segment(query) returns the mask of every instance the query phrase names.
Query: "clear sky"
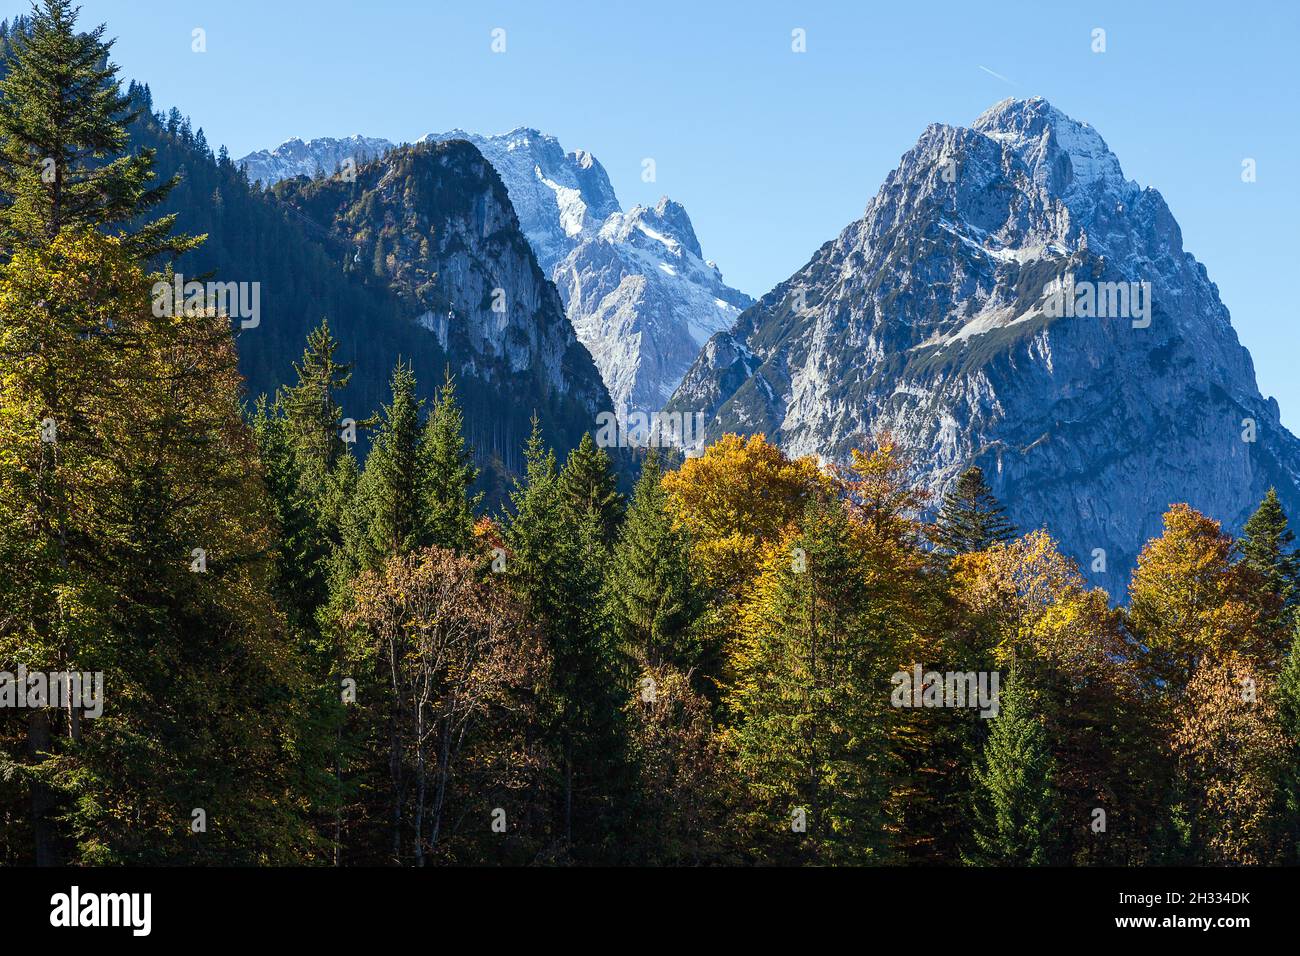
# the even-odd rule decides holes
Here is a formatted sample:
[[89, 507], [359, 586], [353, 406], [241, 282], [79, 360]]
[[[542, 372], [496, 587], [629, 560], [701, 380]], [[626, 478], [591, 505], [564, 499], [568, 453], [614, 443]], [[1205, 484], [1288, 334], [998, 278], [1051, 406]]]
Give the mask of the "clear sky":
[[[235, 157], [297, 137], [369, 134], [399, 141], [456, 127], [491, 133], [528, 125], [556, 135], [567, 150], [588, 149], [605, 165], [624, 207], [668, 194], [687, 206], [707, 256], [717, 261], [727, 281], [756, 297], [789, 275], [860, 213], [900, 157], [930, 122], [965, 124], [1002, 97], [1039, 95], [1100, 130], [1130, 178], [1161, 191], [1182, 227], [1185, 246], [1205, 264], [1255, 361], [1261, 390], [1278, 398], [1286, 424], [1300, 432], [1300, 313], [1293, 290], [1300, 275], [1296, 238], [1300, 222], [1300, 2], [1257, 2], [1017, 2], [749, 0], [465, 0], [82, 0], [84, 21], [107, 22], [124, 75], [150, 83], [157, 108], [178, 107]], [[806, 30], [807, 53], [791, 52], [791, 30]], [[191, 31], [206, 30], [207, 53], [191, 52]], [[642, 159], [655, 158], [657, 182], [641, 182]], [[1256, 159], [1257, 182], [1242, 183], [1241, 162]], [[505, 29], [506, 52], [493, 54], [491, 30]], [[1106, 52], [1093, 53], [1092, 31], [1106, 30]], [[16, 0], [0, 0], [0, 9], [18, 13]]]

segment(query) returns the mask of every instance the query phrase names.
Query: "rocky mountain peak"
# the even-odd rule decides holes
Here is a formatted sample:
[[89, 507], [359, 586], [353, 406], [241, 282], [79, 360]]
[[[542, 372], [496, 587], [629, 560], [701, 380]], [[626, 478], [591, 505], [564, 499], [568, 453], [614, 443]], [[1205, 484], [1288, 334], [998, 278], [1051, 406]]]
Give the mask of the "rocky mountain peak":
[[595, 233], [603, 221], [620, 207], [605, 170], [590, 154], [566, 153], [556, 138], [527, 127], [521, 127], [504, 134], [485, 136], [460, 130], [429, 134], [420, 141], [446, 142], [457, 138], [472, 143], [494, 167], [506, 184], [522, 228], [532, 244], [540, 265], [547, 273], [585, 236]]
[[[1161, 514], [1173, 503], [1186, 502], [1237, 530], [1272, 485], [1291, 509], [1300, 509], [1300, 442], [1280, 425], [1276, 404], [1259, 394], [1249, 354], [1242, 348], [1205, 267], [1184, 249], [1178, 224], [1158, 191], [1131, 183], [1097, 131], [1037, 98], [999, 102], [967, 128], [931, 124], [888, 176], [865, 212], [704, 348], [668, 405], [669, 410], [706, 413], [710, 441], [726, 431], [766, 433], [789, 452], [840, 459], [888, 429], [917, 464], [920, 481], [938, 496], [970, 465], [979, 464], [1021, 528], [1045, 526], [1118, 598], [1141, 543], [1159, 534]], [[1068, 288], [1071, 308], [1056, 308]]]
[[972, 129], [994, 139], [1013, 151], [1031, 172], [1034, 181], [1059, 197], [1077, 214], [1086, 212], [1103, 197], [1122, 197], [1139, 191], [1138, 185], [1125, 179], [1118, 159], [1110, 150], [1101, 135], [1089, 124], [1075, 120], [1054, 107], [1042, 96], [1028, 99], [1006, 99], [996, 104], [975, 120]]
[[276, 190], [280, 198], [325, 231], [325, 240], [350, 280], [395, 293], [409, 316], [429, 333], [424, 348], [442, 358], [473, 395], [474, 437], [481, 451], [515, 469], [518, 445], [533, 409], [546, 410], [560, 444], [573, 446], [611, 401], [588, 352], [578, 341], [555, 288], [538, 265], [499, 173], [471, 141], [455, 138], [396, 148], [381, 161], [362, 166], [354, 183], [337, 178], [287, 181]]
[[666, 254], [679, 259], [684, 251], [702, 260], [703, 254], [689, 217], [682, 205], [663, 196], [654, 207], [636, 205], [626, 213], [611, 215], [602, 226], [599, 234], [602, 239], [642, 245], [653, 250], [658, 254]]
[[[542, 269], [558, 286], [566, 312], [582, 344], [590, 351], [615, 401], [654, 411], [661, 406], [710, 335], [730, 325], [751, 299], [725, 284], [718, 266], [705, 259], [689, 216], [682, 205], [663, 196], [653, 207], [636, 206], [624, 214], [605, 170], [589, 151], [566, 152], [556, 138], [525, 126], [501, 134], [487, 137], [460, 129], [423, 136], [419, 144], [461, 141], [472, 145], [501, 177], [519, 224]], [[261, 153], [249, 156], [250, 176], [269, 182], [316, 164], [310, 156], [299, 156], [292, 166], [270, 163]]]

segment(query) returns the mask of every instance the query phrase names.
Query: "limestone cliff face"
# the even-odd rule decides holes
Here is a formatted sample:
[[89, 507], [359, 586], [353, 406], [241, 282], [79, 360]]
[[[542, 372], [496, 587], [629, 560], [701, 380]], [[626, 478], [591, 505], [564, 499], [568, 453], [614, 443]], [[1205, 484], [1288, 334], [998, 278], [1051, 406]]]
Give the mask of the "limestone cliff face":
[[[488, 136], [458, 129], [424, 136], [419, 143], [470, 142], [496, 170], [506, 188], [519, 224], [545, 274], [555, 281], [579, 340], [589, 349], [617, 407], [647, 413], [661, 408], [710, 336], [731, 326], [752, 299], [725, 284], [717, 264], [705, 258], [685, 208], [664, 196], [654, 207], [636, 206], [624, 213], [602, 164], [588, 151], [566, 152], [555, 137], [524, 126], [506, 133]], [[355, 136], [344, 139], [291, 140], [273, 150], [257, 151], [238, 162], [247, 166], [249, 178], [267, 182], [331, 171], [350, 158], [359, 165], [363, 156], [379, 156], [397, 147], [385, 140]]]
[[[1251, 362], [1203, 265], [1183, 249], [1180, 228], [1159, 193], [1126, 180], [1098, 132], [1037, 99], [999, 102], [966, 129], [931, 125], [893, 171], [861, 217], [705, 346], [668, 407], [706, 412], [711, 439], [726, 431], [766, 432], [791, 453], [841, 458], [873, 432], [889, 428], [914, 457], [926, 485], [941, 493], [968, 464], [980, 464], [1021, 529], [1047, 526], [1096, 581], [1119, 598], [1142, 543], [1160, 532], [1160, 516], [1171, 503], [1185, 501], [1237, 530], [1272, 485], [1292, 514], [1300, 514], [1300, 442], [1280, 425], [1277, 404], [1259, 394]], [[1106, 571], [1092, 572], [1095, 548], [1106, 552]]]
[[359, 169], [355, 181], [340, 179], [288, 181], [277, 188], [281, 198], [323, 229], [344, 270], [359, 281], [383, 285], [406, 303], [406, 312], [428, 331], [428, 348], [442, 355], [475, 398], [466, 415], [471, 442], [501, 459], [513, 471], [533, 410], [540, 415], [550, 440], [563, 449], [575, 446], [582, 433], [594, 427], [596, 415], [612, 405], [589, 352], [578, 342], [555, 287], [544, 274], [521, 228], [505, 187], [492, 165], [468, 142], [451, 140], [401, 148]]
[[636, 206], [627, 213], [613, 213], [595, 234], [584, 239], [554, 268], [553, 276], [580, 340], [589, 347], [618, 408], [649, 413], [662, 408], [706, 341], [714, 334], [730, 326], [752, 300], [724, 284], [717, 266], [703, 258], [689, 218], [681, 205], [664, 197], [653, 207]]

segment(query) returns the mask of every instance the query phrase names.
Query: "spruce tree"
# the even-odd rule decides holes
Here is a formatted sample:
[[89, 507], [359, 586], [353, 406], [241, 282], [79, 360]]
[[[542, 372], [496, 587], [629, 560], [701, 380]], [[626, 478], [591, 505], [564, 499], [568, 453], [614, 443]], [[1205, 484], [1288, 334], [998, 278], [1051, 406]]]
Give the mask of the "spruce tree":
[[376, 567], [387, 558], [406, 554], [428, 543], [429, 516], [427, 509], [429, 498], [424, 467], [426, 458], [420, 417], [423, 401], [416, 398], [416, 382], [412, 367], [399, 359], [391, 379], [392, 402], [382, 408], [381, 419], [358, 486], [360, 505], [368, 525], [363, 567]]
[[1277, 628], [1289, 628], [1300, 596], [1300, 556], [1292, 547], [1296, 535], [1288, 528], [1288, 520], [1274, 488], [1270, 488], [1257, 510], [1245, 524], [1239, 545], [1245, 564], [1261, 576], [1268, 594], [1276, 600], [1279, 612], [1271, 623]]
[[554, 452], [544, 447], [539, 420], [534, 415], [532, 432], [524, 450], [525, 470], [511, 494], [512, 513], [504, 520], [507, 578], [542, 631], [544, 645], [553, 662], [551, 684], [542, 692], [545, 733], [555, 749], [560, 776], [558, 816], [567, 851], [578, 856], [590, 853], [611, 838], [611, 801], [625, 767], [620, 737], [621, 701], [617, 667], [602, 603], [604, 561], [607, 554], [594, 512], [575, 514], [564, 504]]
[[342, 433], [342, 409], [336, 398], [337, 393], [347, 386], [351, 378], [351, 364], [339, 363], [335, 358], [339, 343], [331, 334], [327, 318], [309, 334], [302, 360], [294, 365], [297, 382], [282, 390], [278, 399], [289, 425], [293, 446], [307, 486], [318, 492], [323, 486], [326, 477], [346, 448]]
[[623, 496], [617, 491], [617, 482], [608, 453], [596, 445], [590, 433], [585, 433], [578, 446], [570, 452], [560, 477], [561, 492], [570, 508], [577, 512], [591, 510], [597, 514], [606, 542], [612, 544], [624, 512]]
[[478, 477], [471, 452], [466, 446], [463, 434], [463, 415], [456, 398], [455, 385], [448, 368], [443, 386], [436, 397], [425, 427], [423, 447], [430, 543], [461, 553], [469, 552], [473, 543], [474, 512], [483, 495], [472, 495], [470, 490]]
[[168, 215], [143, 225], [127, 226], [165, 198], [178, 179], [152, 186], [154, 153], [148, 149], [122, 156], [128, 142], [126, 128], [140, 113], [120, 88], [116, 68], [108, 60], [113, 41], [105, 42], [103, 24], [88, 33], [76, 31], [77, 10], [69, 0], [43, 0], [34, 10], [25, 30], [11, 34], [0, 82], [0, 245], [10, 253], [16, 246], [49, 242], [67, 226], [118, 227], [125, 252], [142, 260], [164, 251], [180, 253], [199, 244], [192, 238], [169, 235], [176, 216]]
[[1052, 863], [1056, 836], [1056, 798], [1052, 781], [1054, 764], [1044, 727], [1031, 711], [1032, 702], [1013, 669], [1000, 689], [999, 707], [981, 759], [974, 770], [971, 846], [962, 856], [967, 864], [991, 866], [1038, 866]]
[[1015, 526], [1005, 517], [1005, 510], [992, 493], [979, 466], [972, 466], [961, 474], [954, 489], [946, 494], [936, 521], [934, 539], [939, 548], [950, 554], [961, 554], [984, 550], [996, 543], [1008, 541], [1015, 537]]
[[[149, 277], [116, 239], [92, 230], [64, 230], [51, 244], [20, 249], [0, 270], [0, 350], [6, 369], [0, 388], [0, 537], [0, 600], [9, 611], [0, 623], [0, 659], [26, 661], [33, 669], [101, 672], [110, 704], [96, 720], [77, 707], [37, 709], [25, 745], [0, 757], [21, 779], [32, 809], [23, 822], [37, 863], [292, 862], [304, 848], [300, 800], [287, 792], [300, 755], [311, 749], [296, 721], [302, 677], [273, 594], [273, 516], [251, 435], [241, 416], [235, 348], [227, 321], [214, 315], [189, 316], [182, 322], [152, 315]], [[190, 831], [191, 811], [200, 806], [219, 824], [201, 835]], [[45, 418], [58, 428], [47, 442], [35, 425]]]
[[660, 482], [661, 472], [658, 456], [651, 453], [645, 464], [614, 552], [607, 585], [608, 604], [616, 638], [624, 655], [641, 665], [657, 668], [667, 664], [688, 672], [698, 661], [699, 649], [692, 640], [689, 628], [702, 609], [697, 583], [691, 577], [688, 536], [675, 526], [668, 509], [668, 497]]
[[896, 713], [880, 690], [897, 664], [896, 628], [884, 617], [884, 607], [871, 601], [864, 585], [871, 559], [841, 503], [813, 499], [806, 505], [795, 533], [769, 558], [743, 611], [743, 637], [732, 650], [726, 702], [735, 719], [734, 740], [741, 770], [750, 781], [767, 820], [792, 821], [792, 814], [801, 813], [807, 835], [794, 836], [790, 822], [782, 826], [793, 842], [792, 859], [823, 863], [881, 863], [890, 860], [895, 827], [886, 800], [896, 780], [891, 729]]
[[264, 481], [275, 507], [278, 526], [280, 530], [277, 550], [279, 592], [286, 603], [294, 609], [299, 622], [308, 624], [325, 596], [324, 563], [327, 555], [325, 539], [316, 505], [303, 492], [298, 464], [283, 415], [262, 396], [255, 405], [251, 423], [264, 471]]

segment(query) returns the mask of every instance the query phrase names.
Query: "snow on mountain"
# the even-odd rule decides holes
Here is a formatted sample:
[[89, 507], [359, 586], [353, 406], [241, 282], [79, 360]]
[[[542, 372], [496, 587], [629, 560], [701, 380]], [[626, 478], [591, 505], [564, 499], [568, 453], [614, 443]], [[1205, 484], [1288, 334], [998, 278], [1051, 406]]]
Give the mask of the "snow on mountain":
[[535, 409], [543, 415], [548, 436], [561, 449], [575, 447], [600, 413], [611, 409], [611, 401], [588, 351], [578, 342], [553, 283], [548, 280], [520, 227], [506, 188], [495, 169], [471, 143], [456, 141], [423, 143], [394, 149], [382, 161], [361, 166], [354, 182], [337, 177], [292, 181], [280, 190], [281, 200], [319, 227], [321, 238], [347, 274], [363, 285], [380, 286], [398, 297], [405, 313], [430, 332], [425, 349], [444, 359], [461, 383], [467, 433], [478, 453], [503, 462], [508, 472], [522, 468], [519, 456]]
[[501, 135], [485, 136], [460, 130], [427, 134], [421, 141], [465, 140], [473, 143], [497, 171], [506, 185], [521, 225], [543, 269], [549, 274], [554, 267], [582, 238], [595, 232], [606, 217], [619, 211], [620, 207], [604, 168], [588, 153], [581, 151], [566, 154], [556, 138], [531, 129], [520, 128]]
[[1251, 362], [1203, 265], [1183, 249], [1179, 226], [1158, 191], [1127, 181], [1114, 154], [1094, 129], [1037, 98], [999, 102], [966, 129], [932, 124], [889, 176], [862, 216], [706, 346], [670, 401], [669, 410], [707, 413], [709, 441], [726, 431], [765, 432], [791, 453], [842, 459], [883, 428], [891, 431], [915, 461], [923, 484], [940, 494], [971, 464], [979, 464], [1021, 528], [1048, 527], [1094, 578], [1118, 597], [1141, 545], [1160, 532], [1160, 517], [1171, 503], [1187, 502], [1236, 530], [1273, 485], [1292, 514], [1300, 510], [1300, 442], [1281, 426], [1276, 402], [1259, 394]]
[[716, 265], [703, 259], [699, 244], [683, 206], [664, 197], [652, 208], [636, 206], [628, 212], [610, 214], [594, 236], [583, 238], [551, 273], [579, 337], [590, 349], [618, 408], [649, 411], [661, 409], [709, 336], [730, 326], [751, 300], [725, 285]]
[[317, 173], [332, 174], [350, 159], [358, 166], [367, 161], [381, 156], [395, 145], [384, 139], [355, 135], [345, 138], [320, 138], [304, 141], [298, 138], [291, 138], [272, 150], [261, 150], [250, 154], [238, 162], [246, 165], [250, 182], [259, 181], [268, 186], [280, 181], [298, 176], [314, 177]]
[[[686, 209], [665, 197], [652, 208], [637, 206], [624, 214], [603, 167], [588, 151], [565, 152], [556, 138], [526, 127], [488, 137], [460, 129], [423, 136], [421, 142], [469, 141], [483, 154], [504, 182], [521, 227], [542, 269], [556, 284], [579, 340], [589, 349], [618, 409], [654, 411], [669, 397], [709, 336], [730, 326], [752, 299], [725, 284], [715, 263], [705, 260]], [[291, 140], [272, 151], [264, 150], [246, 157], [250, 178], [268, 181], [332, 169], [348, 155], [348, 148], [379, 154], [391, 146], [387, 141], [353, 137], [346, 140]]]

